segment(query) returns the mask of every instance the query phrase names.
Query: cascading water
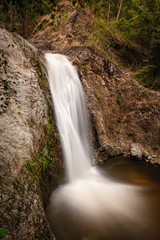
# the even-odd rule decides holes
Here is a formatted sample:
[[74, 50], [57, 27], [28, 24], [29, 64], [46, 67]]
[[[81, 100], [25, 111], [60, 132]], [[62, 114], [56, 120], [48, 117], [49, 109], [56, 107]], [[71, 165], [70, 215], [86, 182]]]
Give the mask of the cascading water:
[[147, 235], [143, 236], [144, 232], [150, 232], [151, 229], [146, 224], [153, 225], [146, 217], [145, 203], [143, 201], [141, 194], [141, 188], [112, 181], [108, 178], [105, 178], [99, 170], [92, 166], [91, 153], [88, 140], [88, 132], [84, 94], [77, 72], [65, 56], [57, 54], [46, 53], [45, 56], [47, 64], [48, 78], [56, 114], [57, 122], [64, 155], [68, 183], [60, 187], [52, 193], [47, 213], [50, 224], [57, 238], [61, 240], [71, 240], [88, 239], [84, 237], [94, 235], [95, 239], [107, 239], [111, 240], [116, 239], [148, 239]]
[[73, 181], [77, 178], [83, 176], [87, 170], [91, 167], [89, 147], [88, 140], [86, 112], [86, 109], [83, 90], [76, 71], [72, 66], [65, 56], [57, 54], [46, 54], [46, 57], [48, 65], [48, 74], [50, 87], [54, 103], [58, 126], [59, 131], [62, 144], [63, 148], [64, 158], [66, 162], [67, 176], [69, 181]]

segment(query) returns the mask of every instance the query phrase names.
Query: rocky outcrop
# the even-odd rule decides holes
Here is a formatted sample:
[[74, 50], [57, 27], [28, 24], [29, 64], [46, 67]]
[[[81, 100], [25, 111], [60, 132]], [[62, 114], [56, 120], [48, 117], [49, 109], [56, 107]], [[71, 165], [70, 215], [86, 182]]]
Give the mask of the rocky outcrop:
[[160, 126], [159, 124], [160, 120], [160, 93], [147, 89], [140, 85], [127, 74], [117, 68], [111, 63], [105, 59], [91, 48], [81, 47], [70, 47], [62, 50], [61, 53], [68, 55], [71, 60], [80, 72], [81, 78], [86, 94], [89, 108], [94, 127], [97, 133], [97, 138], [101, 151], [105, 151], [110, 156], [121, 155], [134, 157], [138, 159], [144, 158], [148, 161], [160, 163], [160, 155], [159, 148], [160, 140], [159, 136]]
[[27, 167], [27, 163], [32, 161], [36, 158], [43, 140], [44, 132], [44, 127], [48, 120], [48, 108], [46, 100], [42, 90], [40, 89], [38, 81], [39, 75], [34, 65], [37, 52], [35, 48], [28, 42], [17, 35], [9, 33], [1, 28], [0, 31], [0, 170], [0, 196], [1, 200], [0, 209], [1, 214], [0, 223], [0, 227], [7, 229], [9, 231], [5, 238], [6, 239], [17, 240], [28, 239], [55, 239], [50, 231], [45, 215], [40, 194], [40, 187], [30, 174]]
[[[61, 24], [53, 31], [52, 27], [58, 18], [58, 14], [54, 16], [54, 21], [52, 17], [47, 17], [48, 22], [45, 27], [45, 29], [33, 34], [34, 38], [30, 41], [42, 52], [49, 51], [61, 53], [67, 55], [79, 72], [86, 94], [95, 135], [101, 152], [106, 156], [113, 156], [118, 155], [129, 156], [140, 159], [144, 159], [148, 161], [160, 163], [160, 152], [159, 148], [160, 142], [160, 93], [147, 89], [140, 85], [127, 73], [119, 69], [107, 59], [102, 56], [96, 46], [96, 41], [92, 42], [92, 47], [87, 47], [89, 41], [88, 34], [93, 24], [94, 17], [89, 8], [73, 7], [69, 2], [65, 2], [60, 4], [62, 13], [66, 11], [66, 15], [67, 21], [61, 18]], [[49, 46], [48, 51], [46, 46]]]

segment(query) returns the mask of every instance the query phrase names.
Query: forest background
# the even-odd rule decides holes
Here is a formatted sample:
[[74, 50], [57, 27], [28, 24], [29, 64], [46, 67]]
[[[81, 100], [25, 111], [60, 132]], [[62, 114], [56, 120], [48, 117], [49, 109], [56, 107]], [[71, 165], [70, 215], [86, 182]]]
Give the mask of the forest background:
[[[90, 7], [95, 17], [94, 20], [94, 29], [88, 29], [85, 33], [89, 39], [89, 45], [91, 46], [93, 42], [97, 42], [97, 45], [104, 56], [118, 65], [123, 69], [127, 70], [137, 80], [146, 87], [156, 90], [160, 90], [160, 9], [160, 0], [88, 0], [84, 1], [83, 0], [72, 1], [73, 6], [85, 8]], [[59, 18], [61, 18], [61, 10], [58, 4], [61, 1], [57, 0], [0, 0], [0, 27], [4, 28], [12, 32], [16, 32], [26, 39], [29, 39], [34, 29], [38, 29], [44, 25], [39, 25], [42, 17], [47, 14], [51, 14], [52, 18], [54, 18], [54, 14], [58, 12], [59, 14]], [[114, 50], [114, 55], [110, 54], [109, 48], [110, 49]]]

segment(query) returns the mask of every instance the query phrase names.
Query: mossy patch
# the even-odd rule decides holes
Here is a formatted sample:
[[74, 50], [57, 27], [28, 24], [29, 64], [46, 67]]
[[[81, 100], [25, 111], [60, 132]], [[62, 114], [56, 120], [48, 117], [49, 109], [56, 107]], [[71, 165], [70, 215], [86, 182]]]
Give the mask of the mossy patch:
[[42, 65], [39, 54], [37, 53], [31, 60], [31, 64], [36, 67], [36, 69], [38, 76], [38, 82], [41, 89], [44, 90], [48, 85], [45, 79], [45, 78]]
[[43, 139], [43, 141], [37, 157], [33, 160], [28, 161], [25, 166], [29, 171], [30, 173], [30, 181], [35, 181], [39, 184], [40, 181], [43, 175], [44, 174], [46, 173], [50, 175], [54, 174], [53, 170], [54, 162], [55, 162], [53, 148], [54, 145], [56, 140], [55, 139], [55, 132], [53, 122], [51, 123], [49, 123], [44, 126], [44, 132], [42, 137]]
[[4, 228], [0, 228], [0, 238], [1, 238], [5, 237], [8, 233], [8, 230]]

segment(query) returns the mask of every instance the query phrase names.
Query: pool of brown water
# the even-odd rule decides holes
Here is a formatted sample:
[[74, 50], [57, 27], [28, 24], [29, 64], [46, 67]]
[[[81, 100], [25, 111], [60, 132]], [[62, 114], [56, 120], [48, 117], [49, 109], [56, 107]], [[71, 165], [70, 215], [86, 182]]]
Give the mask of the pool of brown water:
[[97, 177], [95, 182], [93, 178], [88, 180], [88, 178], [75, 184], [63, 186], [52, 194], [50, 207], [47, 214], [51, 226], [57, 240], [130, 240], [159, 240], [160, 238], [160, 166], [130, 159], [125, 159], [120, 157], [118, 158], [111, 158], [102, 166], [98, 168], [98, 172], [105, 178]]

